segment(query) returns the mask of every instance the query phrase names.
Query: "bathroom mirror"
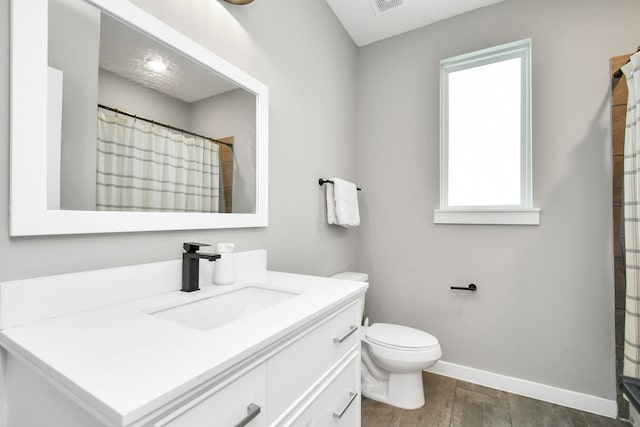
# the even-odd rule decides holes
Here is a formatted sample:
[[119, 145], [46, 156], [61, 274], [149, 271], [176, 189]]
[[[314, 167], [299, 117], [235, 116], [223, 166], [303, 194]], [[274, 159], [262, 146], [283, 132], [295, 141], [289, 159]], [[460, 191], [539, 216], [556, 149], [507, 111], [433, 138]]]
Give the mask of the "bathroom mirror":
[[[11, 10], [11, 211], [10, 232], [12, 236], [267, 226], [267, 202], [268, 98], [266, 86], [127, 1], [13, 0]], [[128, 195], [127, 191], [141, 187], [146, 182], [162, 187], [163, 196], [155, 199]], [[165, 201], [167, 190], [183, 200], [201, 192], [209, 201], [204, 205], [181, 200], [176, 207]], [[149, 166], [164, 163], [181, 170], [160, 178]], [[126, 173], [114, 166], [114, 151], [130, 150], [124, 153]], [[201, 165], [186, 154], [194, 151], [207, 153], [213, 160]], [[142, 175], [130, 176], [131, 159], [142, 161]], [[135, 139], [134, 147], [125, 148], [117, 137], [124, 129], [128, 140]], [[145, 155], [164, 144], [167, 151]], [[196, 169], [195, 179], [185, 175], [187, 169]], [[187, 162], [189, 167], [175, 166], [176, 159]], [[192, 189], [185, 186], [194, 179], [198, 180]], [[105, 123], [116, 127], [101, 129]], [[150, 193], [161, 191], [155, 186]], [[124, 193], [108, 193], [124, 189]]]

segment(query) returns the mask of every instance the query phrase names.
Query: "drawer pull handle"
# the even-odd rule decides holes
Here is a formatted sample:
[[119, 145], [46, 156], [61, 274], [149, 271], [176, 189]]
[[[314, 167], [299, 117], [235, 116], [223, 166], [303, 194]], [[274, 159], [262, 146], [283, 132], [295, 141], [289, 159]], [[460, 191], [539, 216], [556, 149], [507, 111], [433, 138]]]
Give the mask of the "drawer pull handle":
[[261, 410], [260, 406], [257, 405], [253, 403], [252, 403], [248, 405], [247, 410], [247, 416], [234, 426], [235, 427], [243, 427], [245, 426], [252, 420], [260, 414]]
[[350, 398], [346, 405], [345, 406], [339, 413], [335, 412], [333, 413], [333, 417], [338, 419], [342, 418], [342, 417], [354, 401], [358, 395], [358, 393], [356, 392], [350, 391]]
[[358, 326], [354, 325], [352, 325], [348, 333], [342, 337], [340, 338], [335, 337], [333, 340], [333, 342], [339, 344], [346, 340], [346, 339], [358, 330]]

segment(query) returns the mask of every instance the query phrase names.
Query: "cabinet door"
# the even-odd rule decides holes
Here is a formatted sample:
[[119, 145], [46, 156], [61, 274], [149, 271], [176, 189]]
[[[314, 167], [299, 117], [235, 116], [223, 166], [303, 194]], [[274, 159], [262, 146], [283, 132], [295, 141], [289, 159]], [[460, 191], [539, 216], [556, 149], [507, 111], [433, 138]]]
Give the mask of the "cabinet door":
[[[189, 402], [160, 421], [154, 423], [154, 427], [211, 427], [245, 425], [249, 427], [265, 427], [267, 423], [266, 405], [267, 401], [267, 371], [265, 362], [240, 377], [222, 388], [203, 395]], [[255, 417], [243, 424], [241, 422], [257, 412]]]

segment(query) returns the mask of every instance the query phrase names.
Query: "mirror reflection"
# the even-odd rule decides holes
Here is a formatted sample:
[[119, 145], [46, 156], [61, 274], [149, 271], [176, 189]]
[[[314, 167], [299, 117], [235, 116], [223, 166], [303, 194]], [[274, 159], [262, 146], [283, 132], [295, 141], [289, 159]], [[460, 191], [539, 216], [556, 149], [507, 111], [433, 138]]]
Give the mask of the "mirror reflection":
[[48, 209], [174, 212], [256, 213], [256, 96], [228, 81], [213, 71], [87, 3], [69, 0], [49, 0], [48, 177]]

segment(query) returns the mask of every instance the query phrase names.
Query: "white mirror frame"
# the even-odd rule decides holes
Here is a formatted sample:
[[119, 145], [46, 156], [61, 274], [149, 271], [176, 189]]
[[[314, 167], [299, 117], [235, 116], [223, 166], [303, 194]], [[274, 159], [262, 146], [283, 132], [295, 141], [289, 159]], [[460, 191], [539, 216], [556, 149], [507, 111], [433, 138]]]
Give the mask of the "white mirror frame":
[[163, 230], [207, 229], [268, 226], [268, 88], [254, 78], [132, 4], [125, 0], [90, 0], [89, 2], [210, 68], [239, 86], [256, 95], [256, 212], [243, 214], [80, 211], [47, 209], [47, 95], [48, 0], [11, 0], [11, 25], [10, 168], [10, 236], [21, 236], [124, 232]]

